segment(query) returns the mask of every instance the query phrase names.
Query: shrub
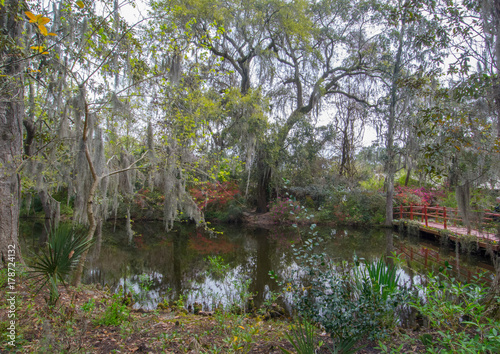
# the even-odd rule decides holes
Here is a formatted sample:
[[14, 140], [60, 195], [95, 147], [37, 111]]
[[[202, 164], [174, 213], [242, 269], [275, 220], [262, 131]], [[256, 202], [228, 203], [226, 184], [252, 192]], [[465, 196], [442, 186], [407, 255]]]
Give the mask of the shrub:
[[[435, 276], [431, 273], [426, 284], [417, 286], [424, 298], [414, 297], [411, 304], [414, 308], [428, 319], [433, 333], [421, 336], [422, 342], [428, 347], [429, 351], [437, 352], [433, 349], [439, 349], [439, 352], [466, 353], [500, 353], [500, 321], [485, 317], [488, 307], [487, 297], [488, 293], [488, 288], [482, 284], [476, 283], [465, 284], [458, 282], [446, 275]], [[497, 295], [494, 299], [497, 307], [500, 306], [500, 299]]]
[[401, 205], [405, 206], [414, 205], [425, 205], [429, 206], [434, 204], [436, 200], [436, 191], [427, 191], [424, 187], [416, 188], [400, 186], [396, 186], [394, 196], [394, 205], [397, 206]]
[[355, 258], [353, 262], [334, 263], [324, 255], [313, 254], [313, 249], [320, 246], [322, 239], [313, 234], [313, 238], [306, 241], [302, 247], [298, 247], [294, 254], [301, 264], [302, 269], [295, 272], [290, 279], [284, 280], [287, 284], [286, 290], [292, 293], [298, 312], [313, 322], [320, 323], [330, 335], [336, 344], [341, 345], [354, 339], [359, 340], [366, 336], [372, 339], [384, 337], [395, 324], [396, 317], [395, 313], [397, 308], [406, 301], [407, 291], [397, 286], [398, 278], [394, 266], [386, 265], [381, 259], [377, 262], [361, 262]]
[[291, 199], [287, 197], [283, 198], [278, 197], [275, 201], [271, 204], [269, 212], [274, 222], [279, 223], [296, 222], [302, 209], [300, 203]]
[[438, 199], [437, 204], [443, 206], [451, 208], [458, 208], [455, 192], [452, 192], [448, 191], [445, 193]]
[[59, 297], [58, 284], [60, 282], [66, 285], [66, 280], [70, 273], [77, 265], [82, 254], [91, 247], [91, 242], [87, 240], [87, 236], [83, 229], [75, 229], [69, 224], [64, 224], [59, 226], [56, 230], [51, 231], [48, 238], [47, 247], [38, 255], [33, 259], [31, 266], [33, 269], [31, 272], [32, 276], [41, 284], [39, 291], [47, 284], [49, 287], [49, 297], [47, 301], [49, 305], [54, 305], [57, 301]]
[[364, 189], [372, 191], [377, 191], [382, 190], [384, 186], [385, 178], [383, 175], [379, 174], [375, 174], [371, 176], [369, 180], [363, 181], [360, 182], [360, 186]]
[[350, 225], [375, 224], [383, 222], [385, 209], [385, 199], [382, 194], [378, 192], [354, 190], [350, 191], [338, 190], [331, 191], [331, 194], [328, 203], [326, 203], [320, 212], [320, 221], [333, 221], [340, 225]]
[[242, 221], [243, 215], [243, 210], [241, 206], [243, 203], [236, 199], [233, 199], [228, 202], [223, 210], [207, 210], [204, 215], [205, 215], [205, 219], [218, 221], [226, 223], [238, 223]]
[[106, 305], [105, 311], [98, 317], [94, 321], [95, 325], [114, 326], [118, 326], [129, 317], [130, 312], [127, 308], [126, 304], [123, 303], [123, 299], [122, 292], [118, 294], [113, 294], [110, 300]]
[[215, 183], [205, 182], [198, 185], [190, 189], [190, 193], [200, 210], [207, 211], [213, 211], [225, 209], [228, 203], [233, 200], [239, 193], [239, 189], [236, 181], [228, 181], [224, 182], [219, 182]]
[[369, 273], [365, 270], [370, 267], [376, 268], [381, 266], [368, 263], [363, 266], [357, 262], [349, 263], [344, 261], [340, 264], [326, 263], [327, 267], [322, 270], [318, 269], [309, 269], [310, 283], [308, 292], [296, 292], [298, 310], [322, 325], [336, 343], [341, 343], [352, 338], [360, 339], [366, 336], [372, 339], [383, 337], [388, 334], [389, 329], [393, 327], [395, 322], [395, 312], [397, 307], [402, 301], [404, 294], [397, 286], [393, 286], [397, 281], [394, 270], [381, 263], [382, 274]]

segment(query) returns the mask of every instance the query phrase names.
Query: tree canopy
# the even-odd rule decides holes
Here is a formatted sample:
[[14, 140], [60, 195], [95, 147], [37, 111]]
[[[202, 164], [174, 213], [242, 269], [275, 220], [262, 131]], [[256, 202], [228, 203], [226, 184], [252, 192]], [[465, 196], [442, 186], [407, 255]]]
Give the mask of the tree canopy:
[[[404, 167], [407, 184], [413, 172], [421, 182], [435, 185], [444, 181], [464, 199], [463, 211], [470, 198], [467, 190], [486, 185], [498, 189], [500, 137], [500, 98], [498, 80], [498, 63], [500, 52], [498, 1], [429, 1], [263, 0], [253, 1], [229, 0], [150, 1], [142, 12], [146, 17], [132, 21], [124, 18], [123, 3], [58, 0], [41, 2], [5, 0], [0, 6], [2, 16], [0, 81], [2, 96], [0, 104], [1, 208], [1, 245], [16, 241], [20, 206], [29, 214], [35, 200], [42, 204], [48, 231], [59, 223], [61, 209], [70, 208], [73, 222], [89, 225], [88, 239], [98, 236], [104, 219], [125, 217], [132, 238], [132, 209], [147, 202], [150, 217], [161, 217], [169, 230], [176, 220], [189, 219], [202, 225], [211, 191], [237, 189], [242, 198], [237, 202], [259, 212], [267, 211], [270, 200], [281, 195], [284, 184], [295, 187], [340, 187], [354, 190], [374, 176], [373, 163], [376, 154], [386, 181], [386, 223], [391, 224], [395, 173]], [[370, 125], [377, 133], [378, 143], [360, 153], [363, 131]]]

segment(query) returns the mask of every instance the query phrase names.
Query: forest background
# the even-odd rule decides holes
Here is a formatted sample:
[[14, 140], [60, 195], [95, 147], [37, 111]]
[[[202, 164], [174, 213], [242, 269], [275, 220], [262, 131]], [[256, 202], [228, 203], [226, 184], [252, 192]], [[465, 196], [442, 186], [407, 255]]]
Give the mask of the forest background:
[[[458, 207], [466, 220], [472, 209], [492, 208], [499, 181], [500, 93], [498, 82], [498, 60], [500, 56], [500, 1], [345, 1], [341, 0], [301, 1], [262, 0], [254, 1], [150, 1], [142, 19], [135, 23], [124, 20], [121, 8], [134, 2], [48, 1], [1, 1], [0, 127], [0, 251], [3, 266], [9, 260], [8, 245], [18, 245], [19, 215], [44, 214], [47, 231], [57, 225], [62, 215], [74, 223], [88, 225], [88, 240], [100, 235], [101, 223], [109, 218], [125, 218], [132, 238], [132, 217], [163, 218], [167, 229], [181, 218], [204, 224], [206, 218], [237, 222], [245, 210], [273, 211], [276, 219], [279, 206], [317, 209], [318, 221], [392, 224], [394, 203], [436, 203]], [[365, 126], [374, 128], [377, 139], [372, 146], [361, 146]]]

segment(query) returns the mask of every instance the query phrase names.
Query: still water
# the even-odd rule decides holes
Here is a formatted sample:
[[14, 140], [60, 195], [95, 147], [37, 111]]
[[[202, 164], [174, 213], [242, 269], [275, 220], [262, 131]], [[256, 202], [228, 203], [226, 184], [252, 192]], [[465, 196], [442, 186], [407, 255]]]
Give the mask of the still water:
[[[161, 222], [137, 222], [133, 224], [134, 236], [130, 244], [123, 222], [115, 225], [111, 223], [104, 225], [102, 239], [94, 245], [89, 253], [87, 265], [82, 281], [89, 284], [96, 283], [109, 286], [113, 292], [121, 288], [139, 295], [140, 300], [135, 306], [150, 310], [165, 300], [177, 300], [181, 295], [186, 303], [200, 302], [207, 311], [219, 302], [235, 300], [242, 291], [241, 287], [244, 282], [249, 292], [255, 294], [254, 299], [257, 306], [270, 296], [271, 292], [280, 292], [280, 286], [268, 275], [271, 271], [283, 278], [290, 274], [291, 270], [300, 268], [299, 262], [295, 258], [291, 244], [299, 245], [310, 237], [310, 228], [298, 229], [294, 228], [256, 229], [243, 226], [215, 226], [214, 229], [221, 233], [212, 234], [195, 229], [192, 225], [180, 225], [167, 234]], [[349, 229], [326, 227], [317, 227], [317, 231], [324, 241], [317, 248], [317, 252], [325, 252], [333, 261], [352, 260], [354, 255], [369, 260], [376, 260], [391, 253], [403, 241], [394, 232], [377, 229]], [[24, 249], [31, 250], [38, 248], [38, 236], [41, 232], [42, 224], [25, 221], [21, 229], [21, 244]], [[399, 269], [400, 279], [404, 282], [418, 282], [413, 273], [404, 269]], [[210, 265], [209, 257], [217, 257], [217, 264], [224, 266], [220, 276], [208, 271], [214, 267]], [[484, 260], [468, 256], [459, 262], [474, 266], [481, 265]], [[422, 240], [412, 240], [416, 245]], [[453, 252], [442, 249], [443, 253]]]

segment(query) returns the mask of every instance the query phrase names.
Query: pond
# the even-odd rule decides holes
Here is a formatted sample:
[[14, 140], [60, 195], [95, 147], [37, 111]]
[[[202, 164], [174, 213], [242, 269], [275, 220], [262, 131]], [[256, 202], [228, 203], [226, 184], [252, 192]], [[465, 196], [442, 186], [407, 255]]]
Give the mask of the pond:
[[[209, 310], [221, 303], [236, 300], [243, 291], [254, 293], [254, 301], [257, 306], [270, 297], [273, 292], [279, 292], [282, 288], [268, 275], [271, 271], [283, 279], [291, 270], [300, 268], [293, 251], [292, 244], [300, 244], [310, 238], [310, 228], [281, 228], [268, 229], [249, 228], [241, 225], [227, 226], [215, 225], [216, 234], [195, 229], [192, 225], [179, 225], [168, 234], [161, 222], [135, 222], [133, 242], [129, 244], [124, 221], [116, 224], [106, 223], [103, 229], [103, 241], [94, 245], [89, 254], [87, 265], [82, 282], [107, 285], [113, 291], [123, 288], [127, 292], [131, 290], [139, 301], [135, 306], [148, 310], [155, 309], [159, 302], [182, 299], [185, 304], [201, 303], [204, 310]], [[400, 243], [422, 245], [422, 240], [401, 240], [393, 231], [374, 228], [368, 229], [350, 229], [318, 226], [317, 231], [324, 241], [316, 248], [317, 252], [324, 252], [335, 261], [352, 260], [354, 255], [372, 261], [391, 254]], [[43, 226], [39, 222], [23, 221], [21, 229], [21, 246], [26, 250], [38, 249], [38, 237]], [[487, 260], [468, 255], [460, 259], [460, 264], [472, 267], [487, 266]], [[401, 282], [419, 282], [418, 277], [411, 271], [399, 269]], [[453, 250], [442, 249], [443, 258], [449, 253], [454, 256]], [[427, 242], [426, 247], [438, 247]]]

